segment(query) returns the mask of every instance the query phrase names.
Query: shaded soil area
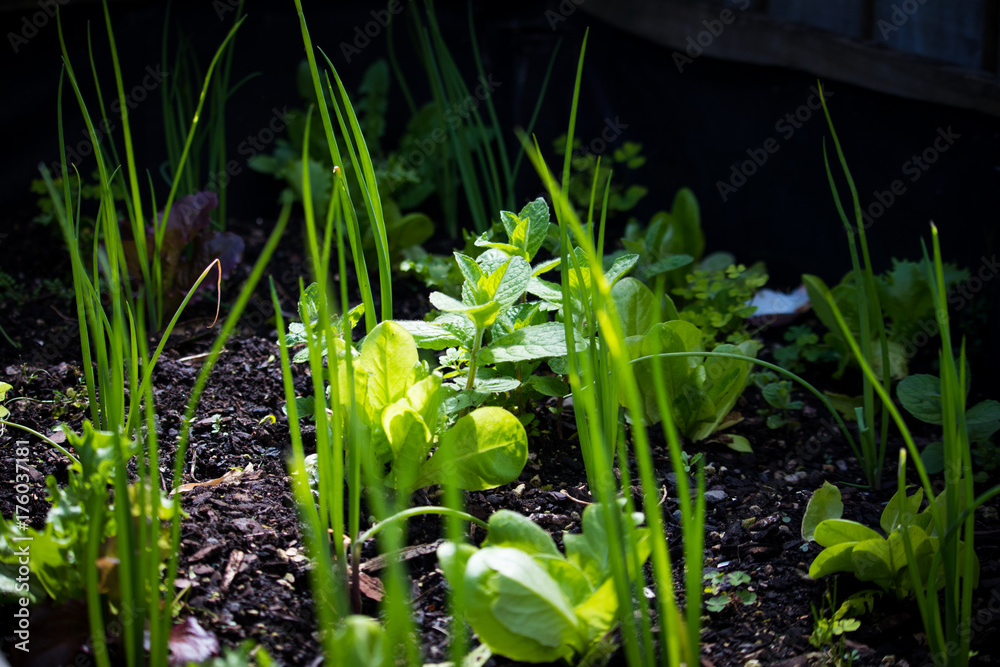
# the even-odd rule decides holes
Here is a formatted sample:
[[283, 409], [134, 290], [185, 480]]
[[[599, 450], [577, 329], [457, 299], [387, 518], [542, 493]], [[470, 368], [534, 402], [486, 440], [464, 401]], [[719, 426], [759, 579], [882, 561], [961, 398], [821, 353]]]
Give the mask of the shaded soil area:
[[[268, 303], [261, 288], [239, 331], [226, 345], [196, 412], [183, 483], [206, 482], [230, 474], [230, 483], [200, 486], [184, 494], [180, 560], [181, 618], [192, 617], [227, 646], [251, 639], [285, 665], [321, 664], [306, 559], [285, 463], [291, 445]], [[830, 428], [822, 407], [801, 391], [794, 396], [806, 402], [797, 426], [771, 430], [765, 424], [764, 403], [757, 389], [749, 389], [736, 407], [745, 419], [732, 430], [752, 442], [753, 454], [740, 454], [719, 443], [684, 443], [689, 452], [704, 452], [707, 480], [705, 567], [750, 575], [744, 588], [757, 594], [754, 604], [742, 604], [731, 589], [732, 600], [719, 611], [703, 612], [702, 652], [704, 665], [824, 665], [824, 655], [807, 642], [814, 623], [810, 605], [818, 605], [829, 582], [809, 579], [808, 566], [820, 548], [802, 541], [798, 531], [809, 495], [826, 480], [842, 486], [846, 517], [875, 527], [892, 488], [876, 492], [848, 486], [862, 482], [859, 467], [842, 435]], [[82, 382], [74, 308], [68, 294], [40, 286], [37, 294], [4, 308], [3, 325], [21, 349], [0, 342], [0, 380], [14, 386], [6, 402], [14, 421], [48, 435], [62, 422], [76, 429], [89, 414]], [[555, 414], [550, 403], [534, 406], [537, 428], [530, 438], [530, 460], [518, 481], [493, 490], [466, 494], [468, 511], [484, 519], [499, 508], [519, 511], [561, 540], [562, 531], [579, 531], [581, 514], [591, 499], [570, 410]], [[171, 483], [173, 449], [187, 401], [214, 332], [203, 327], [215, 306], [202, 303], [167, 348], [153, 377], [163, 452], [163, 485]], [[412, 607], [428, 662], [444, 662], [448, 654], [447, 588], [436, 562], [434, 546], [443, 534], [438, 520], [428, 517], [409, 524], [407, 563], [412, 583]], [[886, 595], [846, 642], [859, 665], [927, 665], [929, 661], [915, 604]], [[976, 664], [994, 664], [989, 636], [998, 623], [994, 609], [1000, 600], [1000, 539], [995, 501], [978, 512], [976, 544], [982, 572], [974, 610], [973, 647], [980, 651]], [[0, 439], [0, 465], [5, 472], [16, 469], [15, 442], [27, 439], [32, 482], [28, 515], [33, 526], [42, 526], [47, 509], [44, 480], [48, 474], [65, 483], [68, 460], [36, 438], [8, 430]], [[65, 629], [67, 617], [85, 618], [79, 605], [34, 616], [32, 655], [12, 650], [12, 609], [0, 609], [1, 648], [17, 664], [71, 664], [73, 655], [54, 662], [40, 653], [47, 638], [64, 638], [79, 628]], [[674, 566], [682, 567], [675, 478], [664, 441], [654, 438], [654, 457]], [[293, 312], [298, 278], [306, 272], [294, 237], [285, 240], [271, 266], [285, 310]], [[401, 282], [396, 305], [398, 315], [413, 318], [425, 309], [416, 288]], [[263, 241], [265, 226], [251, 222], [238, 230], [248, 239], [248, 260]], [[373, 545], [365, 545], [365, 573], [377, 578], [382, 571]], [[14, 514], [13, 484], [0, 488], [0, 510], [6, 518]], [[849, 576], [839, 577], [839, 599], [864, 588]], [[27, 258], [19, 277], [28, 286], [40, 281]], [[304, 368], [295, 368], [297, 390], [305, 392], [309, 381]], [[306, 429], [306, 449], [315, 450], [315, 436]], [[377, 605], [368, 599], [365, 611], [377, 614]], [[473, 529], [471, 539], [481, 542], [484, 532]], [[414, 502], [425, 502], [432, 494], [420, 493]], [[611, 664], [625, 664], [619, 652]], [[500, 657], [488, 664], [510, 664]], [[230, 282], [235, 286], [249, 269]]]

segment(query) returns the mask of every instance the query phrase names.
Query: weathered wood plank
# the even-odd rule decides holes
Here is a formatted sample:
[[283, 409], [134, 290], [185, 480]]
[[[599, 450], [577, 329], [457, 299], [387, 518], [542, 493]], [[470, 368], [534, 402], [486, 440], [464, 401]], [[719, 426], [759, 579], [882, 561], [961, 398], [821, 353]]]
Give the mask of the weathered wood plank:
[[906, 53], [897, 52], [882, 44], [866, 44], [817, 29], [790, 24], [775, 18], [752, 13], [750, 0], [736, 0], [734, 8], [723, 8], [706, 4], [655, 0], [586, 0], [580, 8], [612, 25], [675, 50], [669, 57], [682, 72], [686, 59], [707, 57], [807, 71], [823, 79], [837, 80], [905, 98], [925, 100], [1000, 116], [1000, 82], [987, 73], [947, 66]]
[[917, 54], [972, 69], [980, 69], [983, 61], [983, 24], [985, 8], [985, 0], [967, 0], [946, 3], [927, 0], [876, 0], [873, 17], [875, 26], [873, 38], [899, 51]]

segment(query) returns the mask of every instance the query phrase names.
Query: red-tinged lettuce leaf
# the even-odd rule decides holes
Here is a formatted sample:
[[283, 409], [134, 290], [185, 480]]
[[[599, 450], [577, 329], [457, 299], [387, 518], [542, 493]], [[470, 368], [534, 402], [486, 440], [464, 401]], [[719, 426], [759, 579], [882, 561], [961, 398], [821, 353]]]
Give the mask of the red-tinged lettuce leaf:
[[[230, 232], [221, 232], [209, 230], [211, 212], [218, 207], [218, 196], [212, 191], [203, 191], [183, 197], [172, 205], [165, 227], [160, 252], [162, 275], [160, 287], [164, 296], [165, 313], [174, 313], [188, 291], [206, 268], [215, 260], [220, 260], [221, 278], [228, 278], [242, 259], [244, 248], [243, 239]], [[126, 261], [131, 276], [136, 279], [142, 274], [139, 264], [135, 243], [126, 225], [121, 225]], [[148, 227], [146, 242], [149, 259], [155, 251], [154, 229]], [[202, 284], [203, 289], [213, 287], [214, 280], [210, 277], [207, 282]], [[162, 220], [162, 210], [157, 217]]]
[[180, 623], [173, 626], [169, 640], [169, 660], [168, 664], [172, 667], [185, 667], [192, 662], [198, 664], [214, 656], [218, 656], [220, 649], [218, 639], [211, 633], [203, 629], [193, 617], [187, 617]]
[[[171, 296], [181, 299], [207, 267], [215, 260], [219, 259], [223, 279], [227, 278], [241, 261], [244, 249], [244, 240], [234, 233], [228, 232], [204, 231], [195, 240], [191, 258], [182, 258], [176, 274], [175, 288]], [[202, 287], [211, 287], [211, 277]]]
[[[194, 281], [188, 277], [190, 263], [184, 258], [184, 250], [189, 244], [203, 236], [202, 231], [208, 228], [210, 221], [210, 214], [218, 205], [217, 195], [210, 190], [183, 197], [172, 205], [167, 222], [160, 251], [163, 269], [163, 280], [162, 287], [166, 295], [176, 298], [178, 292], [185, 293]], [[150, 252], [154, 251], [152, 241], [148, 241]], [[199, 275], [204, 266], [195, 276]], [[162, 221], [162, 211], [159, 216]]]

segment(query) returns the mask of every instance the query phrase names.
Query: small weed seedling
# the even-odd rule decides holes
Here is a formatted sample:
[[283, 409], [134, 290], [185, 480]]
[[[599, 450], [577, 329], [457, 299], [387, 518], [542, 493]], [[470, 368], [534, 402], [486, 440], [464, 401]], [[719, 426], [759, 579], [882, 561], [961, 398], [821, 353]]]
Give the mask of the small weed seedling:
[[757, 594], [747, 588], [741, 588], [751, 583], [752, 579], [748, 574], [742, 571], [737, 571], [726, 573], [716, 570], [706, 572], [702, 577], [708, 584], [703, 591], [712, 597], [706, 599], [706, 607], [710, 612], [719, 613], [731, 603], [735, 604], [752, 605], [757, 602]]
[[771, 412], [765, 409], [758, 412], [767, 415], [766, 424], [770, 429], [777, 429], [790, 424], [794, 429], [800, 424], [790, 418], [790, 411], [802, 410], [804, 403], [799, 400], [791, 401], [792, 384], [790, 380], [779, 380], [778, 375], [770, 371], [762, 371], [752, 376], [754, 382], [760, 389], [765, 400], [776, 412]]
[[836, 603], [836, 584], [827, 587], [819, 608], [812, 604], [812, 613], [814, 621], [814, 628], [808, 639], [812, 646], [823, 651], [828, 664], [838, 667], [849, 667], [860, 657], [857, 649], [848, 651], [846, 644], [846, 633], [856, 631], [860, 626], [860, 621], [855, 617], [871, 611], [874, 604], [875, 591], [863, 591], [851, 596], [838, 607]]
[[785, 344], [777, 347], [774, 351], [775, 360], [779, 365], [788, 370], [800, 374], [806, 370], [807, 363], [812, 364], [834, 362], [838, 360], [838, 355], [826, 345], [820, 341], [819, 335], [808, 325], [792, 325], [784, 334]]

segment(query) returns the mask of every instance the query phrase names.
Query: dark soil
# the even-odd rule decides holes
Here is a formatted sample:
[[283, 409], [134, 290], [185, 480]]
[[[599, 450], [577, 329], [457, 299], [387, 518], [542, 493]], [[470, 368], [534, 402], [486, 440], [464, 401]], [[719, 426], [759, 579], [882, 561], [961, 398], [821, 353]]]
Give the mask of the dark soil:
[[[285, 665], [315, 665], [320, 651], [310, 599], [309, 575], [285, 464], [290, 443], [269, 304], [260, 288], [241, 328], [227, 344], [198, 407], [183, 482], [206, 482], [252, 464], [253, 470], [232, 483], [198, 487], [185, 494], [178, 587], [183, 587], [181, 618], [191, 616], [225, 645], [234, 646], [250, 638]], [[799, 527], [809, 494], [826, 480], [842, 486], [846, 517], [875, 527], [892, 488], [873, 493], [846, 485], [862, 483], [859, 467], [841, 434], [830, 428], [822, 407], [807, 397], [798, 428], [766, 428], [760, 391], [750, 388], [736, 408], [746, 417], [733, 431], [749, 438], [755, 453], [742, 455], [716, 443], [687, 444], [688, 452], [704, 451], [709, 495], [705, 548], [705, 567], [748, 573], [758, 602], [747, 606], [734, 601], [720, 611], [703, 615], [702, 650], [704, 665], [823, 665], [823, 656], [807, 642], [813, 627], [811, 604], [818, 604], [829, 582], [811, 580], [806, 573], [819, 548], [800, 539]], [[0, 379], [14, 386], [6, 401], [12, 420], [49, 435], [60, 422], [77, 429], [88, 413], [80, 368], [75, 309], [65, 290], [37, 289], [42, 260], [54, 276], [66, 274], [57, 245], [32, 226], [24, 230], [38, 255], [3, 267], [32, 292], [21, 302], [4, 304], [2, 325], [21, 347], [0, 340]], [[530, 440], [531, 458], [519, 481], [491, 491], [467, 494], [468, 511], [484, 519], [499, 508], [519, 511], [556, 536], [579, 529], [580, 516], [590, 497], [571, 413], [553, 415], [545, 405], [537, 405], [538, 431]], [[175, 336], [159, 364], [154, 383], [165, 462], [170, 462], [181, 416], [213, 333], [203, 328], [214, 307], [204, 303], [195, 308], [189, 326]], [[859, 655], [858, 665], [929, 665], [916, 605], [884, 596], [846, 644]], [[413, 609], [428, 663], [447, 660], [446, 587], [430, 546], [407, 561], [414, 592]], [[993, 664], [987, 629], [996, 623], [986, 604], [1000, 591], [1000, 542], [996, 528], [996, 502], [978, 513], [976, 546], [983, 571], [972, 618], [979, 619], [972, 646], [980, 651], [976, 664]], [[16, 665], [72, 664], [73, 655], [40, 654], [43, 643], [57, 644], [75, 631], [64, 628], [68, 617], [85, 618], [80, 606], [33, 616], [33, 654], [12, 650], [11, 610], [0, 610], [1, 647]], [[33, 481], [29, 514], [33, 526], [42, 526], [47, 509], [43, 480], [48, 474], [65, 483], [67, 459], [35, 438], [9, 430], [0, 439], [0, 466], [13, 472], [16, 440], [28, 440]], [[298, 278], [306, 273], [296, 234], [289, 234], [271, 265], [284, 309], [293, 312]], [[665, 491], [663, 508], [675, 566], [681, 558], [675, 480], [664, 442], [654, 442], [657, 474]], [[410, 523], [409, 545], [432, 545], [442, 537], [438, 521], [427, 519]], [[395, 310], [412, 318], [424, 309], [416, 288], [401, 282]], [[258, 222], [236, 227], [248, 240], [248, 260], [259, 249], [267, 229]], [[0, 489], [0, 510], [6, 518], [14, 514], [13, 483]], [[839, 599], [863, 588], [846, 575], [839, 580]], [[304, 390], [306, 377], [300, 367], [296, 386]], [[164, 465], [164, 484], [170, 484], [171, 466]]]

